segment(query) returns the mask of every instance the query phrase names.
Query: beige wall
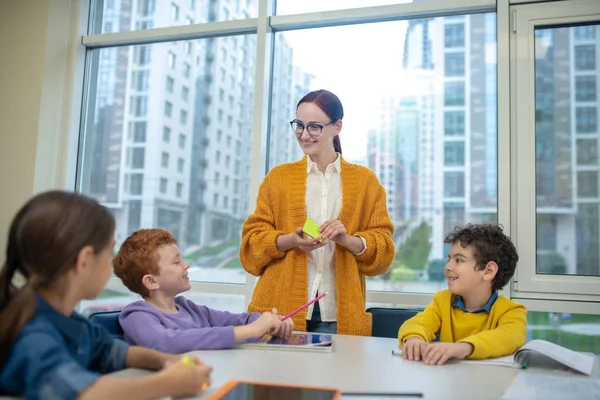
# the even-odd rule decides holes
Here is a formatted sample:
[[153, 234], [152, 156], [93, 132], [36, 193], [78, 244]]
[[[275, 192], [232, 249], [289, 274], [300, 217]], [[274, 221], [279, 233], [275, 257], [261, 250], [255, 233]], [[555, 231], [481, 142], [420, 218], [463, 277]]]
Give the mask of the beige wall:
[[77, 21], [75, 17], [77, 0], [0, 0], [0, 7], [0, 249], [0, 263], [4, 261], [6, 237], [10, 222], [17, 209], [34, 193], [50, 188], [64, 187], [66, 162], [64, 156], [68, 150], [69, 124], [73, 76], [74, 36]]
[[45, 55], [48, 8], [48, 1], [39, 0], [35, 1], [0, 1], [0, 160], [0, 241], [2, 252], [0, 259], [4, 260], [4, 254], [7, 230], [14, 213], [33, 192], [34, 175], [43, 74]]

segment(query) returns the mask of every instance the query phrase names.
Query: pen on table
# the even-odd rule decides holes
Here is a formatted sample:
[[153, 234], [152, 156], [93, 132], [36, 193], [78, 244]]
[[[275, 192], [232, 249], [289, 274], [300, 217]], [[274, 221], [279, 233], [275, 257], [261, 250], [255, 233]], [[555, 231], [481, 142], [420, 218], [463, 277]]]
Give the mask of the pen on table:
[[[181, 358], [182, 363], [190, 367], [194, 368], [196, 365], [195, 363], [190, 357], [186, 355]], [[206, 389], [208, 385], [206, 382], [204, 382], [201, 387], [201, 389], [202, 391]]]
[[393, 349], [392, 351], [392, 355], [401, 356], [402, 356], [402, 350], [400, 349]]
[[530, 358], [530, 355], [528, 354], [524, 354], [524, 358], [522, 362], [521, 363], [521, 369], [523, 369], [523, 370], [527, 369]]

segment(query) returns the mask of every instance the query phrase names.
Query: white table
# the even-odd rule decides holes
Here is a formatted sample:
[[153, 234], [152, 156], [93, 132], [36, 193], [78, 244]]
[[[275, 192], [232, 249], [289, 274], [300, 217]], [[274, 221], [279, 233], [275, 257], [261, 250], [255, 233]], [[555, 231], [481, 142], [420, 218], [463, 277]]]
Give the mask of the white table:
[[[427, 366], [420, 362], [405, 361], [399, 356], [393, 356], [390, 351], [398, 346], [397, 339], [335, 335], [333, 352], [329, 353], [244, 349], [237, 349], [213, 351], [199, 351], [195, 353], [208, 364], [213, 365], [212, 386], [199, 398], [205, 398], [229, 380], [241, 380], [262, 381], [331, 387], [350, 392], [421, 392], [427, 400], [499, 399], [512, 382], [519, 369], [468, 363], [454, 362], [441, 366]], [[144, 371], [130, 369], [117, 374], [121, 376], [135, 376], [149, 373]], [[570, 373], [530, 369], [539, 372], [564, 375]], [[597, 357], [594, 376], [598, 378], [600, 370]], [[343, 396], [344, 399], [365, 399], [369, 397]]]

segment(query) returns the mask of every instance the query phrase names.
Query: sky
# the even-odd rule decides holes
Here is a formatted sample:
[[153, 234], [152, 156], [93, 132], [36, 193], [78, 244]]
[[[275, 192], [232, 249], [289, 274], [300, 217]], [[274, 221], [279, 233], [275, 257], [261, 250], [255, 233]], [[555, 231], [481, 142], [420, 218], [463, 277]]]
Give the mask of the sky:
[[[293, 64], [315, 76], [311, 90], [326, 89], [336, 94], [342, 102], [345, 113], [341, 138], [345, 158], [353, 161], [366, 158], [367, 137], [369, 129], [377, 129], [381, 120], [380, 105], [381, 98], [386, 95], [398, 94], [398, 89], [402, 80], [402, 58], [407, 22], [403, 21], [390, 22], [290, 31], [280, 33], [293, 48]], [[400, 3], [389, 0], [319, 0], [278, 0], [278, 14], [285, 14]]]

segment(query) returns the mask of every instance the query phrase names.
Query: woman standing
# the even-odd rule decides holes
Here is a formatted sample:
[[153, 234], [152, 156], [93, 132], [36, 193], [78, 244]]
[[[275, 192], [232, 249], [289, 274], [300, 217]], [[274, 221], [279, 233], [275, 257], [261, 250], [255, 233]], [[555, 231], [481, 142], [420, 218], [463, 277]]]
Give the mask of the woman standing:
[[[365, 311], [366, 291], [365, 276], [383, 275], [390, 267], [395, 252], [392, 240], [393, 226], [387, 212], [385, 191], [371, 169], [346, 162], [341, 156], [340, 132], [342, 128], [343, 108], [337, 96], [324, 89], [306, 94], [297, 105], [296, 118], [291, 123], [292, 129], [306, 156], [299, 161], [276, 166], [268, 173], [260, 187], [255, 212], [248, 217], [243, 226], [240, 259], [245, 271], [259, 277], [248, 311], [265, 312], [275, 307], [284, 315], [305, 304], [309, 300], [327, 291], [326, 296], [293, 317], [297, 330], [362, 335], [371, 335], [371, 315]], [[308, 216], [320, 225], [320, 238], [303, 237], [302, 227]]]

